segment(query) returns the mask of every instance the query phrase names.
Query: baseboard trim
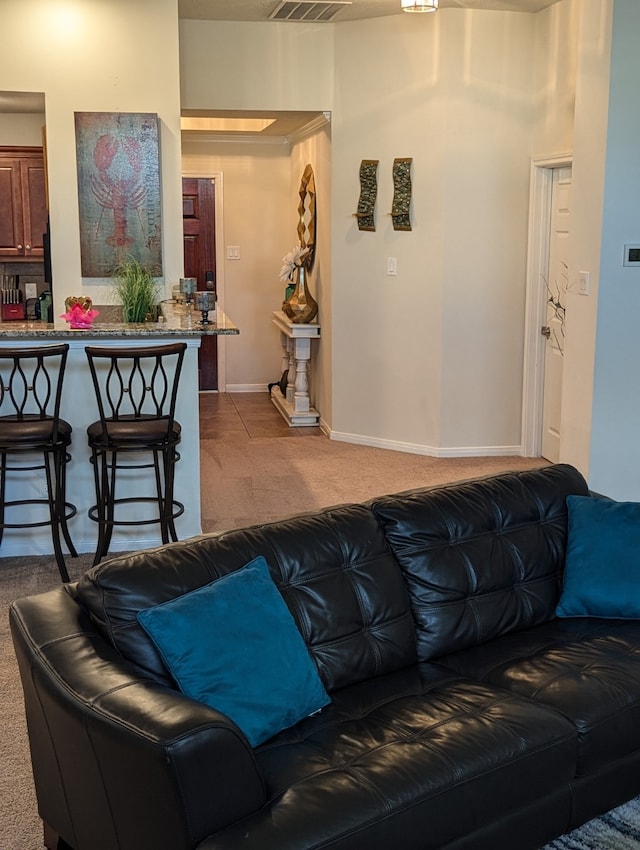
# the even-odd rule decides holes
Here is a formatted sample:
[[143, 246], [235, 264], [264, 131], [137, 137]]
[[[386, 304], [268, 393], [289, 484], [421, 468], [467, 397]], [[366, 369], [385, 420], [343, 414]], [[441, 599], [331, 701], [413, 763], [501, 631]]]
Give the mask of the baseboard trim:
[[321, 421], [321, 427], [331, 440], [378, 448], [439, 458], [501, 456], [522, 456], [522, 446], [492, 446], [434, 447], [346, 433], [328, 430], [325, 423]]

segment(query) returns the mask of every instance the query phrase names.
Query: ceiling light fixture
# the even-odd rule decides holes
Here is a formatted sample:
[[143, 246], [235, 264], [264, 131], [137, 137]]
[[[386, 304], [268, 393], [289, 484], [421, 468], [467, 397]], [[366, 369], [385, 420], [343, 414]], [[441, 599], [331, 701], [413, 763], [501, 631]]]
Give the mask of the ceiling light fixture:
[[404, 12], [413, 13], [435, 12], [438, 8], [438, 0], [401, 0], [401, 7]]

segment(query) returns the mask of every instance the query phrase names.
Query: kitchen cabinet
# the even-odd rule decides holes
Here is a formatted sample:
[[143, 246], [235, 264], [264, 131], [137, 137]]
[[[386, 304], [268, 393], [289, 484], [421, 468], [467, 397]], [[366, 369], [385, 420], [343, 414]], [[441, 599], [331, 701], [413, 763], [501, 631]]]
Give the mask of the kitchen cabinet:
[[46, 182], [43, 149], [35, 147], [0, 147], [0, 261], [42, 260], [44, 256], [43, 238], [47, 225], [47, 211]]

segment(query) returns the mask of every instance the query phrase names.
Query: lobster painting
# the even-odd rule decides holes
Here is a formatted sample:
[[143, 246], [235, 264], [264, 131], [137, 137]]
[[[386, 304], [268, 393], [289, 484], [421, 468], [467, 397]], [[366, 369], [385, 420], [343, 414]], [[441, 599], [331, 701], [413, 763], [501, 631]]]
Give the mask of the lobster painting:
[[144, 113], [76, 113], [76, 141], [78, 168], [82, 271], [84, 277], [109, 277], [125, 256], [133, 256], [142, 263], [155, 269], [161, 269], [161, 225], [158, 132], [157, 115]]

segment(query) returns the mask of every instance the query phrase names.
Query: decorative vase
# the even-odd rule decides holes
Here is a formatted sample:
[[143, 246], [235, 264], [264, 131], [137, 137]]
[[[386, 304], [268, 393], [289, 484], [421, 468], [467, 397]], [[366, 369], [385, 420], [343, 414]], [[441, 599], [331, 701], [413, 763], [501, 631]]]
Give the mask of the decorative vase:
[[309, 323], [314, 319], [318, 311], [318, 305], [309, 292], [306, 281], [306, 271], [304, 266], [297, 266], [297, 278], [295, 288], [292, 294], [287, 301], [283, 303], [282, 310], [293, 323]]
[[61, 315], [69, 324], [72, 329], [86, 329], [90, 328], [95, 318], [99, 315], [99, 311], [92, 309], [92, 302], [91, 298], [84, 296], [70, 296], [65, 299], [65, 304], [66, 312]]

